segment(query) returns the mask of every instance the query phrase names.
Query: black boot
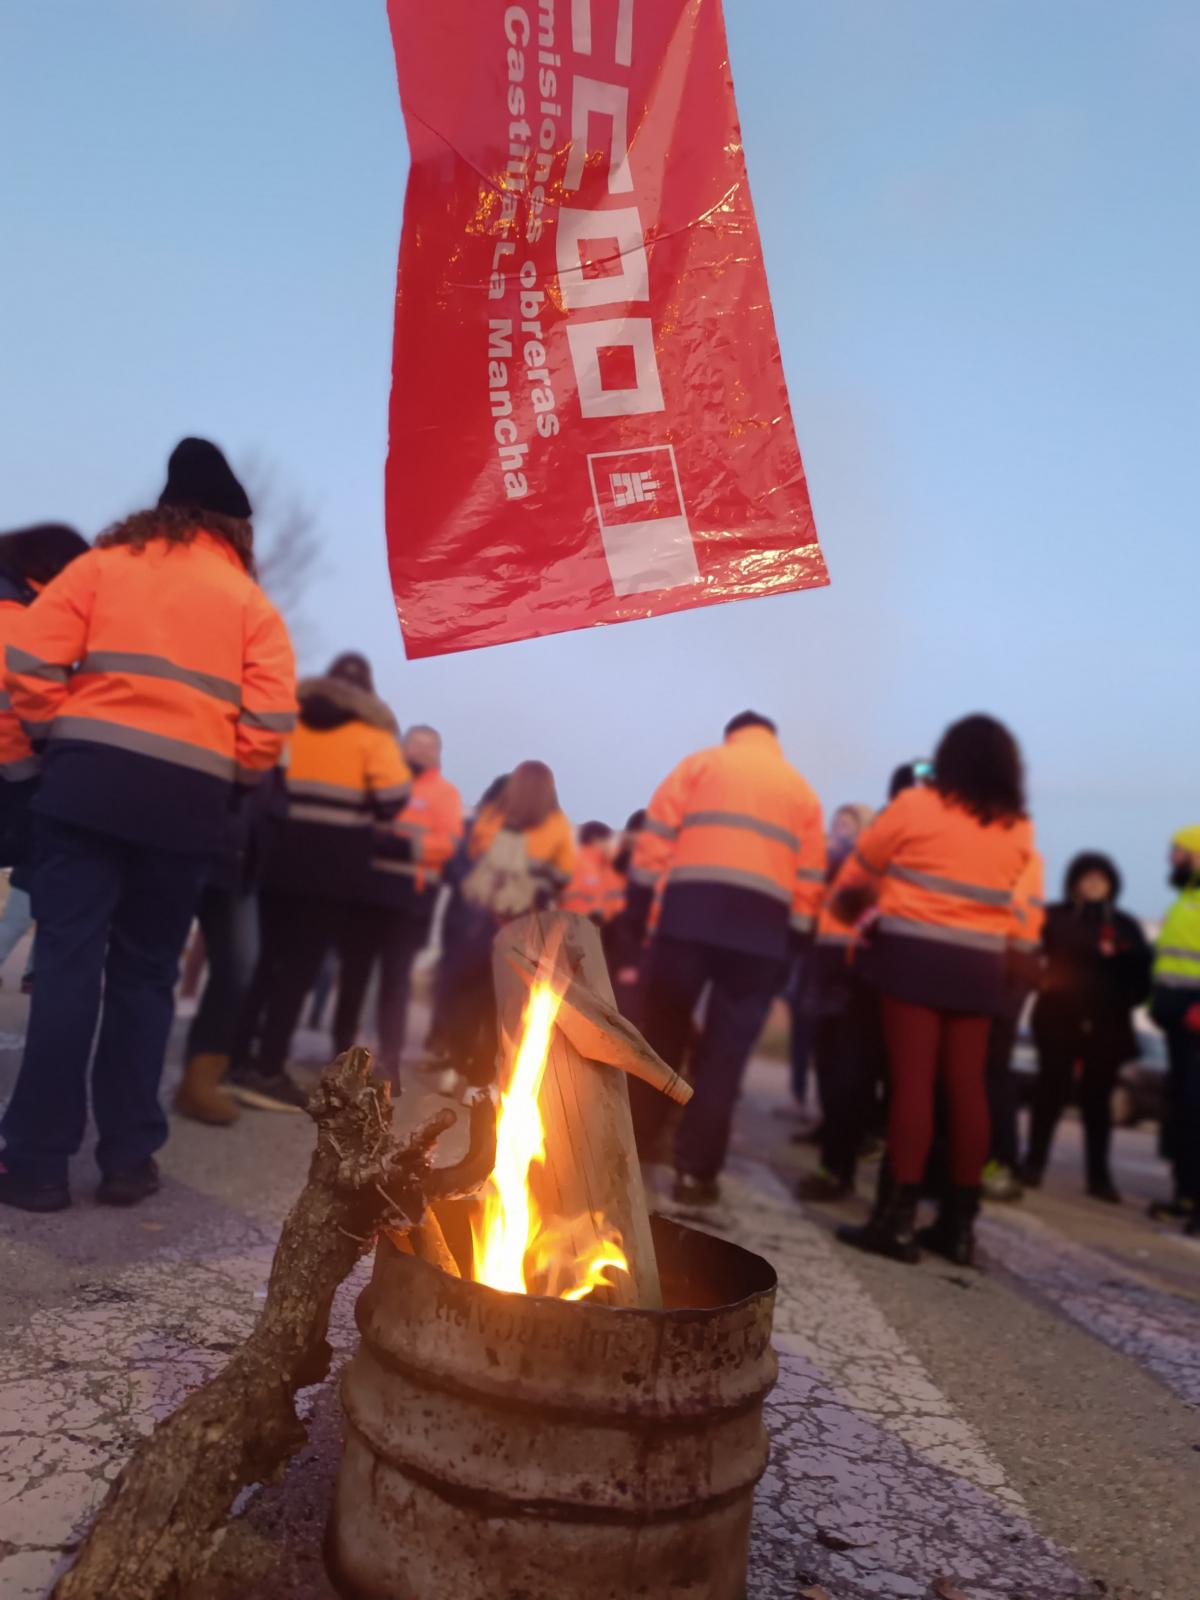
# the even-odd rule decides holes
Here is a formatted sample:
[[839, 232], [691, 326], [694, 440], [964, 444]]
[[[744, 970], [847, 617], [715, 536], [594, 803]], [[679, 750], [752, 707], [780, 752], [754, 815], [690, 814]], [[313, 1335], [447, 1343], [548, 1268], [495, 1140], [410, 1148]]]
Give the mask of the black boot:
[[974, 1227], [979, 1208], [981, 1190], [977, 1187], [956, 1187], [949, 1188], [941, 1204], [936, 1222], [918, 1233], [917, 1241], [919, 1245], [944, 1257], [955, 1265], [973, 1267], [975, 1250]]
[[920, 1185], [897, 1185], [888, 1172], [886, 1155], [881, 1165], [877, 1197], [871, 1217], [861, 1226], [842, 1226], [837, 1229], [837, 1238], [846, 1245], [908, 1264], [914, 1264], [921, 1258], [915, 1235], [915, 1216], [920, 1193]]

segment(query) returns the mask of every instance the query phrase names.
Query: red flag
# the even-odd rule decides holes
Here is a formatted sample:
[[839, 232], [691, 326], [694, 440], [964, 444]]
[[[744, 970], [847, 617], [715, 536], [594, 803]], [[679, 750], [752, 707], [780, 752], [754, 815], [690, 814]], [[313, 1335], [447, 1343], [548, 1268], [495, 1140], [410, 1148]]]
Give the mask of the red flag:
[[411, 160], [400, 262], [386, 498], [392, 584], [409, 656], [420, 657], [823, 584], [827, 581], [789, 406], [746, 174], [719, 0], [389, 0]]

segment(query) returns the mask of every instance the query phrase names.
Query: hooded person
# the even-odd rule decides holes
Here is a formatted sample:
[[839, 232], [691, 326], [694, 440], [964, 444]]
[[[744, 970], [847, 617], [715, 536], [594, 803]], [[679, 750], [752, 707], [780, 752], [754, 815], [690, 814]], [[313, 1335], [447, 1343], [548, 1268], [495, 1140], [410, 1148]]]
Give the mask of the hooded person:
[[1021, 1182], [1036, 1187], [1042, 1180], [1056, 1129], [1078, 1069], [1080, 1076], [1080, 1102], [1084, 1121], [1087, 1192], [1094, 1198], [1112, 1203], [1120, 1201], [1110, 1171], [1111, 1099], [1120, 1067], [1138, 1054], [1131, 1013], [1149, 997], [1151, 953], [1138, 921], [1117, 908], [1123, 882], [1113, 859], [1097, 851], [1084, 851], [1072, 860], [1065, 875], [1062, 900], [1046, 908], [1042, 937], [1042, 970], [1031, 1025], [1039, 1059], [1029, 1143]]
[[375, 828], [392, 822], [410, 795], [411, 774], [400, 748], [396, 718], [376, 693], [370, 662], [356, 651], [337, 655], [325, 674], [299, 684], [299, 722], [289, 751], [279, 813], [270, 824], [260, 901], [261, 954], [235, 1033], [227, 1087], [244, 1104], [268, 1110], [303, 1110], [307, 1097], [285, 1072], [291, 1041], [305, 1000], [331, 947], [339, 954], [339, 987], [333, 1037], [339, 1053], [352, 1045], [376, 952], [377, 931], [372, 917], [361, 913], [370, 902], [370, 870]]
[[4, 1119], [0, 1203], [46, 1212], [70, 1205], [66, 1168], [86, 1132], [89, 1060], [102, 1203], [128, 1206], [154, 1193], [159, 1183], [154, 1156], [169, 1132], [158, 1093], [172, 1017], [178, 962], [206, 873], [238, 789], [252, 785], [274, 766], [295, 718], [295, 669], [286, 628], [255, 582], [250, 502], [220, 450], [207, 440], [186, 439], [173, 451], [160, 503], [113, 526], [48, 584], [25, 613], [6, 651], [6, 689], [42, 766], [34, 807], [33, 894], [38, 917], [37, 974], [21, 1071]]
[[1161, 1153], [1173, 1168], [1174, 1200], [1151, 1207], [1153, 1216], [1184, 1217], [1186, 1230], [1192, 1237], [1200, 1233], [1200, 824], [1180, 830], [1171, 840], [1169, 856], [1169, 883], [1178, 893], [1163, 922], [1155, 950], [1151, 1015], [1166, 1037], [1168, 1064], [1164, 1114], [1161, 1129]]

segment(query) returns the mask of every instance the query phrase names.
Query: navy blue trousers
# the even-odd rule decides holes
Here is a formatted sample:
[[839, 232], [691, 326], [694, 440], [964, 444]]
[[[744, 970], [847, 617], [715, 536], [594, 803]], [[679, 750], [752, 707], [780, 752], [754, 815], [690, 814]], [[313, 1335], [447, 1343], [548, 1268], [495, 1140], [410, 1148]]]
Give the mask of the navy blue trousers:
[[[724, 1165], [734, 1113], [746, 1067], [781, 983], [785, 963], [770, 958], [660, 934], [650, 950], [643, 1029], [648, 1042], [669, 1065], [680, 1071], [688, 1043], [693, 1015], [700, 1000], [707, 993], [704, 1021], [693, 1062], [694, 1096], [682, 1115], [676, 1141], [675, 1161], [678, 1172], [703, 1180], [715, 1179]], [[638, 1145], [644, 1159], [651, 1157], [669, 1103], [663, 1095], [632, 1079], [629, 1086]]]
[[203, 993], [187, 1036], [185, 1059], [204, 1054], [231, 1055], [239, 1015], [256, 969], [260, 941], [258, 893], [253, 889], [229, 889], [208, 883], [199, 897], [196, 914], [205, 941], [208, 973]]
[[6, 1142], [4, 1161], [11, 1169], [48, 1182], [65, 1181], [69, 1158], [80, 1149], [86, 1127], [88, 1066], [92, 1053], [92, 1100], [98, 1132], [97, 1160], [102, 1172], [118, 1172], [143, 1165], [167, 1140], [168, 1124], [157, 1098], [173, 1014], [178, 965], [208, 864], [203, 856], [141, 848], [130, 842], [39, 816], [36, 820], [32, 897], [37, 926], [38, 963], [22, 1067], [0, 1130]]

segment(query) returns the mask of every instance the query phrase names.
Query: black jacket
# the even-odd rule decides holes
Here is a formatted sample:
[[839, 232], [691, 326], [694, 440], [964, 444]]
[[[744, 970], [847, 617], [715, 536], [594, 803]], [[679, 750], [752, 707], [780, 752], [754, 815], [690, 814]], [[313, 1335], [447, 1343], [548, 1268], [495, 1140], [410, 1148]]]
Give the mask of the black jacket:
[[[1032, 1021], [1035, 1040], [1041, 1049], [1075, 1051], [1087, 1047], [1121, 1062], [1135, 1057], [1138, 1049], [1130, 1014], [1149, 997], [1153, 955], [1138, 923], [1125, 913], [1105, 904], [1082, 905], [1064, 902], [1048, 906], [1042, 942], [1043, 970]], [[1105, 956], [1100, 946], [1107, 940], [1114, 952]]]

